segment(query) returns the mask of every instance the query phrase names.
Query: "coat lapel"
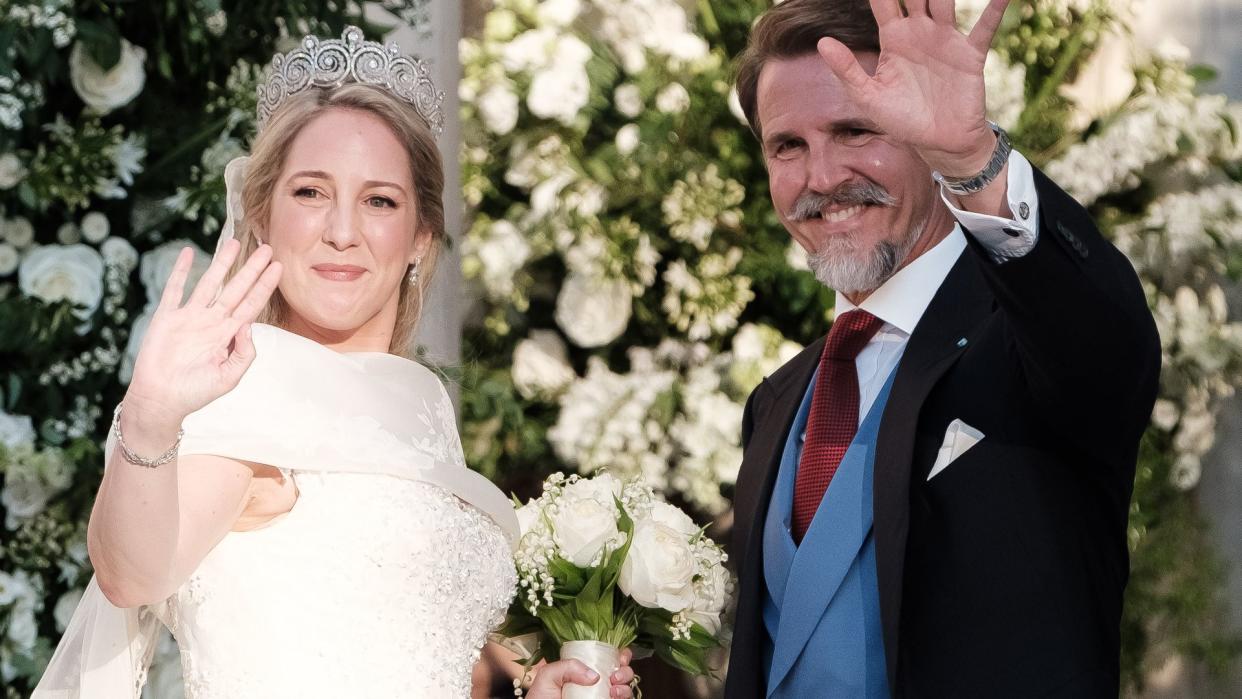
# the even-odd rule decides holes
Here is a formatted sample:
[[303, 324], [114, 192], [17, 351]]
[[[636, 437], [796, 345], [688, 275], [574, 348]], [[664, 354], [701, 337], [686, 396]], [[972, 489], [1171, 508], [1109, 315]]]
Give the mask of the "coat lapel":
[[964, 251], [942, 284], [912, 334], [901, 361], [880, 427], [874, 469], [874, 528], [878, 587], [889, 685], [895, 692], [904, 567], [909, 520], [909, 499], [913, 449], [919, 412], [930, 391], [977, 337], [994, 306], [994, 299], [978, 267], [980, 263], [975, 254]]

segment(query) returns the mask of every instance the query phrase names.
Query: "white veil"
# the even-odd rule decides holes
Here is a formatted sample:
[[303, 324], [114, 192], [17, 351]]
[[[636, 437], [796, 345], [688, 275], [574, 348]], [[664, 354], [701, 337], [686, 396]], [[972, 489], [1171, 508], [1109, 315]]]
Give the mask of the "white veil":
[[[287, 471], [336, 471], [380, 474], [436, 484], [491, 516], [514, 546], [519, 528], [510, 500], [486, 478], [466, 467], [452, 405], [436, 374], [415, 362], [385, 353], [339, 353], [304, 338], [270, 326], [256, 325], [252, 333], [258, 357], [234, 390], [186, 418], [180, 454], [210, 454], [275, 466]], [[131, 609], [113, 607], [92, 578], [32, 699], [137, 699], [144, 683], [166, 603]], [[235, 224], [243, 219], [239, 193], [247, 158], [237, 158], [225, 168], [229, 212], [219, 242], [232, 238]], [[110, 433], [105, 453], [112, 453], [115, 438]]]

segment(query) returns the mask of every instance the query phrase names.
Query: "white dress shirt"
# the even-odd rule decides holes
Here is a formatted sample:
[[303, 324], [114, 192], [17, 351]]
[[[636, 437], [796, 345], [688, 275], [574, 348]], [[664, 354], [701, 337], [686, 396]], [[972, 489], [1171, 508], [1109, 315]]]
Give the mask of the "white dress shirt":
[[[886, 322], [856, 358], [860, 394], [859, 419], [861, 423], [887, 379], [899, 362], [910, 337], [930, 302], [966, 246], [964, 227], [990, 252], [997, 263], [1024, 255], [1033, 248], [1037, 240], [1038, 201], [1031, 164], [1014, 149], [1008, 161], [1007, 196], [1013, 219], [967, 212], [954, 207], [942, 191], [942, 197], [959, 224], [946, 238], [901, 269], [863, 301], [861, 308]], [[835, 315], [839, 316], [857, 307], [838, 292], [836, 296]]]

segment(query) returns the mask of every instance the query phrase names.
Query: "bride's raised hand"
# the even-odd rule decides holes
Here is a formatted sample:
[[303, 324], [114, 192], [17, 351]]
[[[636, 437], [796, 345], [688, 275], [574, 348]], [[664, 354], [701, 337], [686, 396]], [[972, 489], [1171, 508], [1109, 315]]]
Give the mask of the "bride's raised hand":
[[253, 253], [239, 272], [224, 285], [225, 279], [242, 246], [235, 240], [229, 240], [203, 275], [185, 303], [181, 302], [193, 259], [191, 248], [183, 249], [177, 259], [138, 353], [132, 379], [125, 398], [126, 412], [139, 411], [165, 425], [180, 424], [181, 419], [233, 389], [256, 357], [249, 329], [276, 289], [281, 273], [281, 263], [273, 261], [271, 248], [264, 244]]

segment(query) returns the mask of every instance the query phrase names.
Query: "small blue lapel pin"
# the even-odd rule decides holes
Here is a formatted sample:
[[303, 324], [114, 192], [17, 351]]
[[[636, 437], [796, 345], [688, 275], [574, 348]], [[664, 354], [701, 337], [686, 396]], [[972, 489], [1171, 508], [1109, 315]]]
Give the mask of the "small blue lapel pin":
[[964, 336], [957, 341], [957, 347], [962, 348], [960, 347], [965, 347], [968, 343], [967, 339]]

